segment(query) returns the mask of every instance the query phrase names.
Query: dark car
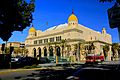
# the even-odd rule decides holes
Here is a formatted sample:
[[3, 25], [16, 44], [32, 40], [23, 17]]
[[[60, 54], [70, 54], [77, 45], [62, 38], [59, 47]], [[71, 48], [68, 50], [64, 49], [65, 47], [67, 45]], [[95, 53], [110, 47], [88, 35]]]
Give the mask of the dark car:
[[18, 68], [26, 66], [30, 66], [34, 64], [38, 64], [37, 58], [29, 57], [20, 57], [18, 58], [11, 58], [11, 67], [14, 68]]
[[79, 69], [71, 76], [67, 77], [67, 80], [120, 80], [119, 74], [120, 76], [120, 71], [118, 70], [117, 70], [113, 69], [115, 70], [106, 68], [91, 67], [86, 67], [84, 68]]

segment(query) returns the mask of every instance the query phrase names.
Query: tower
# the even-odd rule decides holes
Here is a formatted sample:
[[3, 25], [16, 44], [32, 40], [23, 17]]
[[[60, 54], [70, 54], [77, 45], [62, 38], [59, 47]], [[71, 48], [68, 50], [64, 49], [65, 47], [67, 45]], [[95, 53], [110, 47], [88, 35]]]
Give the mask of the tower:
[[72, 13], [69, 17], [68, 20], [68, 27], [74, 27], [78, 26], [78, 18], [75, 16], [73, 10]]
[[106, 34], [106, 29], [104, 27], [102, 30], [102, 34]]
[[33, 25], [32, 26], [29, 30], [29, 37], [35, 37], [36, 35], [36, 31]]

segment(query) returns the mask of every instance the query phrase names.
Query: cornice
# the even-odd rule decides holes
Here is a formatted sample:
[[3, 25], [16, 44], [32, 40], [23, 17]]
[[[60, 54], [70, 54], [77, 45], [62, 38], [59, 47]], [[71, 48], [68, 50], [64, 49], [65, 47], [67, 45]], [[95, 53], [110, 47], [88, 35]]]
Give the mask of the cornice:
[[35, 39], [46, 37], [51, 36], [53, 36], [66, 33], [69, 32], [75, 31], [81, 33], [83, 33], [83, 31], [76, 28], [71, 28], [73, 29], [68, 29], [67, 31], [67, 29], [60, 32], [58, 32], [54, 33], [41, 36], [30, 38], [26, 38], [26, 40]]

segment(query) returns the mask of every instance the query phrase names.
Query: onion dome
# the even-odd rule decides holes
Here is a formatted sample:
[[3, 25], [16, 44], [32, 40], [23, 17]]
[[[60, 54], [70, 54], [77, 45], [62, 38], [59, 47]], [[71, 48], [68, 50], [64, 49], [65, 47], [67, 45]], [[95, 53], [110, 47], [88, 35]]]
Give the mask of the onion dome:
[[29, 29], [29, 33], [34, 32], [36, 32], [35, 28], [33, 26]]
[[68, 22], [71, 21], [78, 21], [78, 18], [74, 15], [73, 11], [72, 14], [69, 16], [68, 21]]

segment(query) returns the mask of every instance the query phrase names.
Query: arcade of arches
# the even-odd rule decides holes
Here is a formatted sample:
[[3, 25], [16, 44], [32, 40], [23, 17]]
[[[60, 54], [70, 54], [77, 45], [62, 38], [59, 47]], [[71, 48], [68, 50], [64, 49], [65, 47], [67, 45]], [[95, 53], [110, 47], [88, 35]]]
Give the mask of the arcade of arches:
[[[32, 52], [33, 50], [33, 56], [36, 57], [44, 57], [51, 58], [55, 58], [56, 54], [58, 57], [64, 58], [67, 58], [69, 56], [74, 56], [72, 55], [77, 56], [75, 53], [77, 52], [75, 52], [76, 50], [75, 45], [68, 45], [64, 47], [59, 45], [55, 46], [47, 46], [35, 48], [33, 48]], [[73, 51], [73, 53], [70, 53], [70, 51]]]
[[[43, 48], [39, 47], [37, 50], [36, 48], [33, 48], [33, 55], [34, 57], [55, 57], [56, 54], [57, 54], [58, 57], [63, 56], [61, 55], [61, 49], [60, 46], [56, 46], [56, 48], [52, 46], [49, 46], [49, 47], [43, 47]], [[56, 54], [55, 53], [56, 53]]]
[[49, 45], [33, 48], [32, 51], [32, 55], [35, 57], [39, 57], [40, 59], [40, 57], [55, 58], [56, 56], [56, 55], [60, 58], [66, 58], [67, 59], [71, 57], [74, 58], [73, 63], [74, 61], [85, 60], [86, 55], [87, 53], [91, 53], [95, 54], [98, 50], [99, 49], [95, 47], [98, 45], [94, 43], [94, 45], [95, 49], [93, 50], [89, 50], [90, 44], [79, 44], [79, 46], [77, 42], [76, 44], [68, 44], [64, 46], [59, 45], [53, 46], [55, 45], [47, 46]]

